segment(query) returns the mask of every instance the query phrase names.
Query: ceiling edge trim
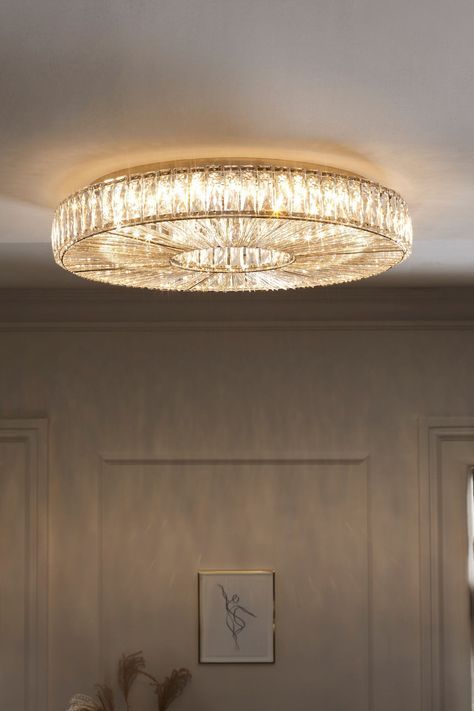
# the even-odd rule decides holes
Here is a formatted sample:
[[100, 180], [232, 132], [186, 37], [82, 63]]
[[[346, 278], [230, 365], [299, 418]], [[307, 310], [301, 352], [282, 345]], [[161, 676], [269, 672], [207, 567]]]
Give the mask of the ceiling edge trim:
[[68, 330], [75, 324], [109, 331], [113, 327], [128, 330], [174, 330], [178, 329], [203, 330], [304, 330], [341, 328], [348, 329], [413, 328], [472, 329], [474, 322], [474, 288], [384, 288], [338, 287], [261, 295], [247, 294], [171, 294], [99, 287], [69, 290], [45, 289], [0, 289], [0, 330], [18, 330], [19, 326], [33, 330], [48, 326]]

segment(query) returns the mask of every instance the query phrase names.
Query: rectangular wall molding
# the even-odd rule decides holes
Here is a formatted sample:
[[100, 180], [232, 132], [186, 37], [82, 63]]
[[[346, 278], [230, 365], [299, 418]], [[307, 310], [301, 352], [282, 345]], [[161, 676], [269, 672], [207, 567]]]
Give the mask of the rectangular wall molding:
[[[454, 711], [446, 697], [443, 680], [444, 668], [443, 630], [444, 623], [443, 576], [442, 553], [443, 537], [442, 498], [442, 478], [466, 475], [474, 463], [474, 417], [421, 418], [419, 426], [419, 477], [420, 499], [420, 574], [421, 596], [421, 633], [422, 711]], [[447, 467], [444, 458], [446, 445], [454, 447], [449, 462], [451, 466]]]
[[[48, 702], [48, 521], [48, 479], [47, 456], [48, 445], [47, 438], [48, 428], [46, 419], [16, 419], [1, 418], [0, 423], [0, 445], [20, 445], [24, 450], [22, 457], [25, 466], [23, 510], [12, 513], [24, 519], [24, 555], [26, 563], [24, 578], [24, 590], [18, 590], [18, 594], [24, 596], [24, 620], [18, 620], [18, 629], [23, 631], [25, 656], [23, 667], [23, 679], [10, 680], [24, 686], [24, 711], [46, 711]], [[15, 708], [10, 711], [21, 711]]]
[[[264, 478], [276, 476], [275, 481], [286, 481], [282, 469], [289, 466], [295, 473], [295, 488], [298, 484], [299, 471], [308, 485], [314, 477], [322, 477], [322, 488], [310, 486], [310, 491], [318, 491], [324, 499], [324, 493], [335, 505], [340, 495], [343, 508], [336, 511], [352, 512], [353, 520], [359, 523], [356, 529], [342, 527], [338, 538], [333, 541], [334, 560], [338, 560], [348, 530], [358, 530], [357, 539], [349, 538], [360, 552], [362, 568], [357, 567], [359, 563], [351, 561], [352, 571], [340, 566], [336, 568], [343, 581], [358, 571], [360, 583], [367, 592], [363, 602], [363, 619], [351, 621], [361, 636], [352, 637], [351, 645], [363, 644], [362, 659], [352, 656], [351, 664], [355, 669], [364, 668], [363, 675], [353, 672], [356, 695], [353, 708], [370, 711], [374, 708], [373, 667], [371, 511], [370, 506], [369, 456], [365, 453], [251, 452], [247, 451], [212, 457], [180, 452], [167, 452], [160, 454], [103, 454], [100, 459], [98, 490], [98, 521], [99, 631], [99, 678], [108, 679], [112, 673], [111, 658], [127, 644], [140, 644], [147, 648], [147, 642], [132, 638], [135, 632], [134, 613], [130, 609], [136, 594], [122, 578], [117, 562], [118, 556], [126, 568], [133, 550], [131, 539], [135, 541], [140, 561], [132, 564], [135, 575], [131, 574], [144, 606], [137, 608], [143, 611], [159, 604], [158, 600], [149, 601], [158, 580], [169, 574], [162, 571], [158, 579], [157, 574], [148, 573], [156, 563], [155, 556], [159, 557], [164, 554], [167, 561], [176, 560], [169, 552], [179, 550], [179, 545], [165, 543], [165, 554], [159, 544], [160, 514], [156, 505], [163, 494], [172, 511], [181, 496], [187, 507], [193, 492], [200, 491], [200, 487], [211, 487], [206, 491], [221, 491], [228, 492], [229, 468], [244, 472], [243, 477], [251, 477], [257, 491], [265, 491], [269, 481]], [[180, 626], [180, 634], [186, 635], [192, 620], [188, 599], [183, 591], [182, 581], [176, 590], [188, 603], [181, 609], [187, 624], [183, 621]], [[190, 526], [198, 525], [197, 529], [192, 529], [193, 535], [198, 536], [199, 524], [207, 507], [201, 505], [196, 513], [193, 508], [189, 509]], [[196, 559], [188, 551], [195, 551], [192, 541], [188, 541], [183, 548], [187, 565]], [[342, 494], [345, 482], [349, 482], [357, 496], [349, 501]], [[337, 496], [333, 500], [327, 489], [331, 481], [337, 482]], [[249, 512], [249, 487], [244, 485], [244, 511]], [[174, 519], [178, 526], [177, 530], [166, 528], [170, 537], [180, 536], [179, 519]], [[238, 549], [249, 552], [244, 540], [237, 536], [236, 543]], [[181, 570], [174, 565], [170, 565], [169, 575], [181, 574]], [[282, 556], [281, 561], [287, 565], [293, 554], [289, 551], [287, 556]], [[225, 510], [229, 512], [233, 523], [233, 506], [226, 503]], [[265, 529], [265, 523], [258, 529], [260, 535], [257, 540], [261, 542]], [[179, 486], [170, 485], [175, 476], [181, 477]], [[218, 553], [212, 563], [223, 563]], [[219, 482], [221, 473], [225, 481], [222, 491]], [[290, 585], [286, 576], [281, 582], [285, 586]], [[317, 506], [325, 508], [330, 504], [320, 502]], [[212, 524], [220, 532], [219, 521]], [[347, 661], [344, 653], [341, 658], [343, 665]], [[188, 653], [194, 646], [183, 647]], [[318, 546], [324, 550], [326, 544], [321, 542]], [[172, 605], [167, 614], [174, 615]], [[153, 554], [153, 541], [156, 541], [156, 550]], [[237, 486], [234, 494], [238, 498], [239, 490]], [[231, 703], [237, 703], [238, 693]], [[235, 532], [235, 526], [230, 523], [231, 530]], [[115, 619], [120, 620], [120, 624], [113, 624]], [[339, 634], [340, 630], [334, 629], [334, 634]], [[194, 478], [199, 476], [199, 484]], [[142, 593], [143, 588], [151, 588]], [[144, 637], [148, 634], [144, 627]], [[300, 549], [296, 546], [294, 554]], [[346, 631], [350, 638], [350, 629]], [[163, 478], [164, 483], [157, 483]]]

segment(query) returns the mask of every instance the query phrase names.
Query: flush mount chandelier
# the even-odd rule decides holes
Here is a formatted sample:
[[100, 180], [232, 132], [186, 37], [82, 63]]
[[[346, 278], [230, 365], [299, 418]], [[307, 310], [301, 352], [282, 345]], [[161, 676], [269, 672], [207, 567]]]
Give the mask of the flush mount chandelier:
[[55, 214], [52, 235], [54, 258], [59, 265], [79, 276], [111, 284], [163, 290], [190, 291], [258, 291], [320, 286], [353, 281], [384, 272], [409, 256], [412, 242], [412, 229], [406, 203], [396, 192], [356, 175], [316, 166], [266, 161], [233, 159], [228, 161], [202, 161], [183, 164], [146, 166], [105, 177], [62, 201]]

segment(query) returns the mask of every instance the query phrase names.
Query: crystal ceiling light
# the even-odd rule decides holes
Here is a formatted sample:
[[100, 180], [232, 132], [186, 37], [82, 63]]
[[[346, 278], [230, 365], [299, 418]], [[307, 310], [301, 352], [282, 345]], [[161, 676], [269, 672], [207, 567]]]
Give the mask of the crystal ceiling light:
[[353, 281], [384, 272], [409, 256], [412, 242], [412, 226], [405, 201], [394, 191], [353, 174], [306, 165], [282, 164], [276, 161], [233, 161], [205, 161], [172, 167], [147, 166], [101, 179], [63, 201], [56, 211], [52, 234], [53, 249], [56, 262], [65, 269], [86, 278], [111, 284], [165, 290], [190, 291], [257, 291], [319, 286]]

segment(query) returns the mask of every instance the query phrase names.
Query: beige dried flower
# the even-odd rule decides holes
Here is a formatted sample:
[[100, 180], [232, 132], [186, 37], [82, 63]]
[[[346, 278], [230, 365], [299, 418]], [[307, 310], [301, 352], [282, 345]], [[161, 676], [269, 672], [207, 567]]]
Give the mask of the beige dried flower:
[[[130, 696], [132, 688], [139, 674], [148, 679], [153, 687], [157, 698], [157, 711], [166, 711], [173, 701], [181, 695], [191, 678], [191, 673], [186, 669], [173, 670], [171, 674], [161, 682], [154, 676], [146, 671], [146, 665], [141, 651], [126, 655], [122, 655], [118, 665], [118, 685], [125, 701], [127, 711], [132, 711], [130, 703]], [[115, 711], [114, 695], [112, 689], [106, 685], [97, 685], [97, 699], [81, 694], [74, 695], [69, 702], [66, 711]]]
[[158, 704], [158, 711], [164, 711], [170, 706], [172, 702], [182, 694], [191, 677], [191, 673], [186, 669], [182, 668], [178, 670], [173, 670], [170, 676], [165, 678], [165, 679], [161, 684], [157, 683], [155, 687], [155, 692], [157, 696]]
[[113, 691], [109, 686], [105, 685], [97, 685], [97, 692], [98, 704], [100, 711], [114, 711], [115, 708]]
[[137, 677], [145, 668], [146, 664], [141, 651], [127, 655], [122, 655], [118, 667], [118, 684], [126, 703], [127, 711], [130, 707], [129, 700], [130, 692]]

